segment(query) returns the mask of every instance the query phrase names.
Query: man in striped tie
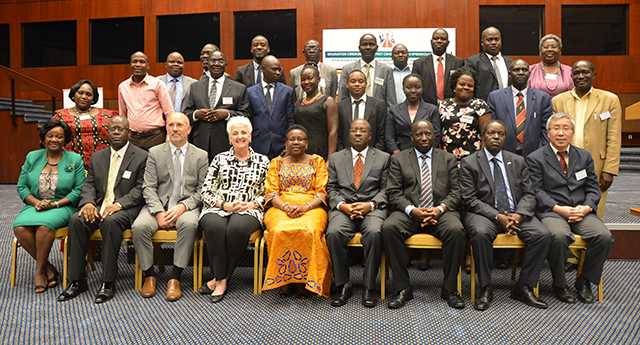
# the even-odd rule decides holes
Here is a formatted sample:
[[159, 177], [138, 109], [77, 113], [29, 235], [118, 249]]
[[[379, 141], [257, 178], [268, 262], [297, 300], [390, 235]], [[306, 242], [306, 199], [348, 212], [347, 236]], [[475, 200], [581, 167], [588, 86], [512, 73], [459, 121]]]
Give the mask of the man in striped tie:
[[405, 239], [419, 232], [426, 232], [443, 241], [443, 262], [444, 278], [441, 294], [451, 308], [464, 309], [464, 301], [457, 291], [456, 286], [457, 273], [464, 259], [465, 245], [465, 235], [458, 211], [459, 203], [458, 168], [456, 158], [445, 151], [432, 147], [434, 132], [431, 122], [422, 120], [414, 123], [411, 129], [412, 142], [414, 147], [404, 150], [390, 158], [389, 171], [387, 177], [387, 195], [391, 214], [384, 222], [382, 231], [386, 255], [392, 271], [391, 283], [394, 296], [389, 300], [388, 308], [395, 309], [403, 307], [413, 296], [407, 267], [409, 260], [404, 244]]

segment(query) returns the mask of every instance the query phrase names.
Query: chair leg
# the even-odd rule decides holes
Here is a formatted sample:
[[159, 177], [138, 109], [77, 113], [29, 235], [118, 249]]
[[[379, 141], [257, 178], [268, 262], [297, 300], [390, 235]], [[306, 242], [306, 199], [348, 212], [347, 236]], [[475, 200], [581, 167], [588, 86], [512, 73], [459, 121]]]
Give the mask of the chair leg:
[[17, 254], [18, 242], [17, 238], [14, 237], [14, 238], [12, 242], [11, 252], [10, 281], [10, 287], [13, 288], [15, 287], [16, 278], [17, 258]]
[[603, 303], [604, 291], [604, 280], [602, 277], [598, 285], [598, 301], [599, 303]]
[[199, 252], [198, 273], [198, 280], [197, 285], [198, 287], [202, 286], [203, 282], [203, 272], [204, 252], [204, 242], [203, 238], [200, 242], [199, 249], [198, 247]]
[[380, 269], [379, 267], [380, 273], [380, 298], [383, 302], [386, 296], [386, 270], [387, 272], [386, 263], [386, 257], [387, 256], [383, 255], [381, 256]]
[[470, 260], [471, 272], [470, 276], [471, 284], [470, 288], [471, 302], [475, 304], [476, 292], [476, 274], [475, 261], [473, 253], [473, 249], [471, 247], [469, 257], [470, 255]]
[[138, 291], [140, 291], [142, 286], [142, 274], [138, 255], [136, 254], [135, 258], [134, 277], [134, 288]]
[[458, 273], [457, 276], [457, 289], [458, 293], [461, 297], [463, 296], [462, 277], [462, 267], [459, 267]]
[[259, 248], [262, 237], [260, 236], [255, 240], [254, 245], [254, 254], [253, 281], [253, 294], [255, 295], [259, 294], [259, 292], [261, 288], [261, 284], [259, 278], [258, 269], [259, 271]]
[[539, 298], [539, 282], [540, 281], [536, 282], [536, 285], [533, 289], [533, 293], [536, 298]]
[[193, 252], [193, 265], [192, 263], [193, 269], [193, 292], [196, 293], [198, 288], [198, 274], [199, 260], [198, 256], [199, 250], [200, 240], [195, 240], [194, 245], [192, 252]]
[[66, 237], [63, 241], [63, 271], [62, 284], [64, 289], [66, 289], [68, 285], [68, 241]]
[[260, 241], [259, 254], [259, 260], [258, 275], [260, 288], [258, 292], [258, 294], [262, 294], [262, 289], [264, 269], [264, 254], [265, 240], [264, 236], [263, 236]]

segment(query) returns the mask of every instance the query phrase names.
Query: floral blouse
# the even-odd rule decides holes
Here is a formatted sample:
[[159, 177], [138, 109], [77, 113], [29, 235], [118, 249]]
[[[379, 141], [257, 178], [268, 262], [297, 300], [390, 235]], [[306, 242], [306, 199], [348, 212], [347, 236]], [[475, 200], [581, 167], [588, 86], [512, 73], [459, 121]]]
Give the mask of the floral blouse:
[[466, 104], [457, 104], [452, 97], [440, 102], [439, 106], [439, 110], [441, 118], [441, 126], [442, 136], [440, 147], [445, 150], [455, 155], [459, 160], [480, 149], [481, 145], [481, 141], [479, 123], [479, 118], [490, 110], [487, 104], [484, 100], [478, 98], [474, 98]]
[[253, 216], [262, 224], [263, 213], [262, 206], [264, 202], [264, 183], [269, 162], [266, 156], [255, 152], [250, 148], [250, 154], [248, 160], [242, 161], [235, 158], [233, 146], [229, 151], [223, 152], [215, 156], [211, 163], [201, 189], [203, 204], [201, 217], [208, 213], [215, 213], [223, 217], [233, 214], [216, 207], [216, 203], [239, 201], [249, 202], [253, 201], [259, 204], [260, 208], [237, 213]]

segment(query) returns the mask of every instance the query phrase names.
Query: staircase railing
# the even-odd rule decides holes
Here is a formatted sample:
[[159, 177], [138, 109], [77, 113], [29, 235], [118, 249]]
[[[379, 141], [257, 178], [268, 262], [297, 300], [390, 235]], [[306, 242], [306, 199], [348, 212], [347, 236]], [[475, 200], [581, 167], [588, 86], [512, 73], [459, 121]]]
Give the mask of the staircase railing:
[[63, 99], [62, 90], [56, 88], [35, 79], [27, 75], [5, 66], [0, 65], [0, 74], [6, 76], [10, 79], [11, 101], [11, 113], [12, 121], [15, 122], [16, 114], [16, 81], [27, 84], [31, 87], [48, 94], [51, 98], [51, 108], [52, 114], [55, 112], [57, 99]]

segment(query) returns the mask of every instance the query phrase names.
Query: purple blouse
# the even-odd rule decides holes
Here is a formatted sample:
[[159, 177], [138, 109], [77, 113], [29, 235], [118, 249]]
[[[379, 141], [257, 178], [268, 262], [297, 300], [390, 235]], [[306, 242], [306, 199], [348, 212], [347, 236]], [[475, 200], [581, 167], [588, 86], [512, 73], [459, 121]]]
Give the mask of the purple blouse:
[[560, 65], [560, 74], [556, 76], [555, 80], [551, 78], [545, 80], [545, 73], [543, 67], [543, 63], [541, 62], [529, 66], [530, 74], [528, 83], [528, 87], [541, 90], [547, 93], [552, 97], [563, 92], [570, 90], [574, 87], [571, 75], [571, 67], [563, 64]]

